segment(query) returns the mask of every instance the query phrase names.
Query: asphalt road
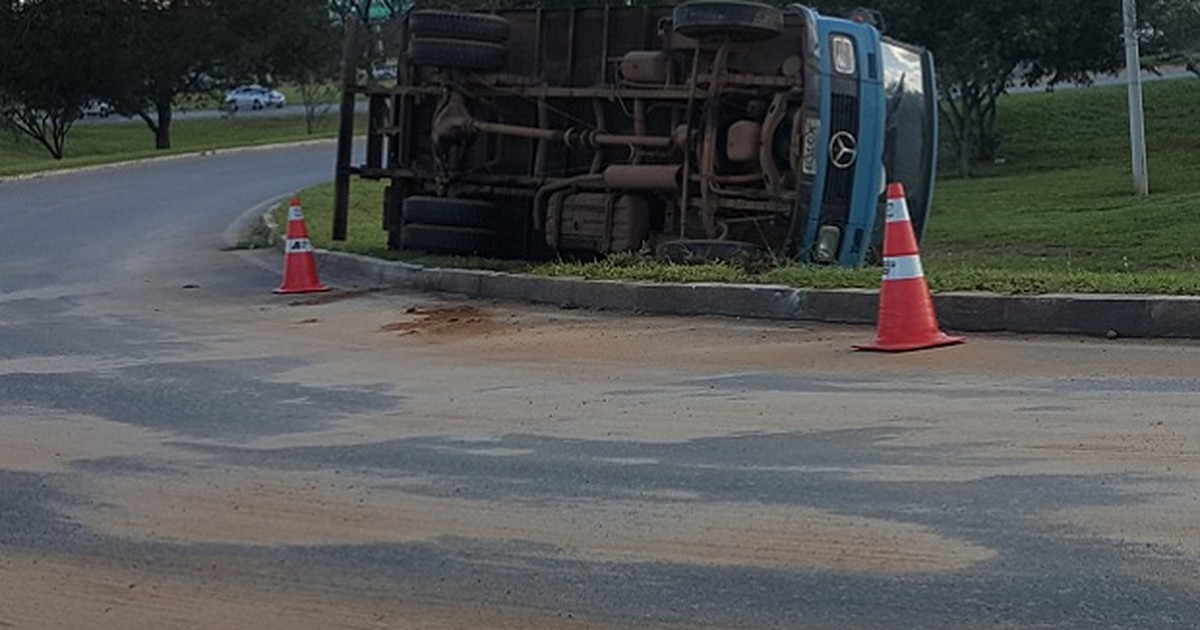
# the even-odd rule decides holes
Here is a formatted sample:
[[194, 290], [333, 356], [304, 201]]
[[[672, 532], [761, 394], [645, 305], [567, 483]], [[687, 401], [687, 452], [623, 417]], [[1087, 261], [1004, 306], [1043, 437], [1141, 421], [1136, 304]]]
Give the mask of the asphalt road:
[[142, 166], [0, 183], [0, 603], [1, 628], [551, 628], [688, 627], [952, 629], [956, 628], [1200, 628], [1200, 344], [976, 335], [964, 346], [899, 356], [852, 353], [848, 346], [871, 338], [871, 329], [700, 318], [642, 317], [452, 299], [359, 286], [354, 278], [323, 277], [340, 291], [313, 296], [277, 297], [279, 253], [222, 251], [226, 228], [253, 205], [330, 176], [332, 146], [171, 160]]

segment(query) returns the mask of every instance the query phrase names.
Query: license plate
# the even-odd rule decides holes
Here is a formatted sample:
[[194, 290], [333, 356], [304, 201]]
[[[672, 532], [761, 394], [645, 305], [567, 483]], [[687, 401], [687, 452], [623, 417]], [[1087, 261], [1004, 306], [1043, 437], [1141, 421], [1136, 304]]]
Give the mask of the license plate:
[[801, 164], [802, 172], [808, 175], [815, 175], [817, 171], [817, 148], [819, 140], [821, 123], [820, 119], [810, 118], [805, 119], [805, 127], [802, 158]]

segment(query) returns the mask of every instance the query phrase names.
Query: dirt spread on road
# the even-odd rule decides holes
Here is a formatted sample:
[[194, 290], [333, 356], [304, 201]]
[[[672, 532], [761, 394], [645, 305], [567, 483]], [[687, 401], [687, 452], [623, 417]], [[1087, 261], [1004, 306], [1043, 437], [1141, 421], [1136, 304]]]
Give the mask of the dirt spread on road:
[[1140, 509], [1128, 505], [1112, 506], [1098, 506], [1062, 510], [1050, 516], [1051, 522], [1073, 526], [1081, 531], [1095, 532], [1121, 544], [1136, 544], [1158, 549], [1168, 553], [1184, 554], [1200, 561], [1200, 495], [1174, 484], [1153, 484], [1148, 487], [1128, 488], [1129, 493], [1156, 493], [1151, 509]]
[[504, 330], [505, 326], [501, 323], [495, 321], [489, 311], [472, 305], [458, 305], [456, 306], [411, 307], [405, 310], [405, 314], [411, 316], [410, 320], [384, 324], [378, 329], [383, 332], [397, 332], [403, 335], [434, 336], [441, 338], [460, 338], [480, 336]]
[[175, 565], [172, 571], [154, 571], [131, 561], [119, 562], [95, 558], [81, 559], [42, 554], [37, 556], [9, 554], [0, 557], [0, 628], [7, 630], [94, 630], [101, 628], [140, 630], [254, 629], [259, 630], [456, 630], [464, 628], [490, 628], [508, 630], [606, 630], [614, 626], [576, 619], [568, 615], [506, 608], [494, 605], [434, 604], [411, 602], [395, 593], [377, 594], [346, 592], [310, 591], [289, 582], [288, 572], [224, 557]]
[[332, 290], [325, 292], [318, 292], [289, 302], [289, 306], [316, 306], [330, 304], [341, 301], [363, 297], [375, 293], [381, 292], [383, 289], [371, 288], [366, 289], [346, 290]]
[[167, 435], [95, 417], [43, 411], [30, 409], [24, 415], [0, 414], [0, 470], [40, 473], [54, 473], [69, 470], [72, 463], [85, 460], [113, 457], [145, 457], [150, 456], [189, 459], [187, 454], [164, 445], [163, 440]]
[[[292, 368], [263, 378], [319, 388], [357, 388], [396, 396], [393, 408], [330, 420], [315, 430], [252, 439], [209, 437], [206, 442], [249, 449], [368, 444], [413, 438], [443, 439], [480, 457], [522, 456], [519, 437], [588, 441], [609, 455], [603, 443], [684, 445], [743, 436], [785, 436], [796, 441], [843, 434], [847, 459], [824, 470], [856, 483], [946, 482], [1065, 475], [1099, 486], [1107, 476], [1135, 483], [1161, 478], [1180, 486], [1096, 493], [1102, 506], [1013, 505], [1033, 528], [1045, 522], [1063, 535], [1156, 545], [1191, 560], [1200, 559], [1200, 502], [1193, 497], [1200, 482], [1200, 423], [1194, 422], [1197, 344], [973, 335], [964, 346], [898, 356], [854, 353], [849, 346], [871, 339], [869, 328], [705, 318], [644, 317], [369, 293], [358, 299], [247, 306], [206, 301], [190, 291], [187, 304], [172, 303], [172, 327], [200, 329], [187, 350], [154, 362], [273, 359]], [[117, 469], [56, 477], [79, 502], [51, 506], [90, 531], [128, 541], [270, 546], [438, 543], [441, 536], [491, 545], [539, 548], [571, 560], [917, 576], [980, 568], [999, 551], [910, 522], [864, 517], [805, 506], [704, 499], [703, 491], [590, 501], [570, 496], [534, 503], [500, 495], [489, 500], [439, 496], [429, 481], [330, 471], [239, 468], [199, 454], [186, 435], [160, 435], [87, 417], [96, 435], [79, 432], [80, 417], [7, 410], [0, 420], [0, 467], [58, 473], [77, 460], [139, 455], [159, 474]], [[26, 609], [0, 609], [0, 626], [35, 627], [38, 614], [53, 627], [92, 627], [100, 612], [83, 604], [140, 598], [141, 611], [107, 627], [188, 627], [183, 618], [230, 613], [225, 627], [407, 627], [393, 617], [380, 621], [363, 615], [379, 609], [326, 591], [309, 600], [288, 586], [222, 590], [228, 572], [171, 577], [170, 567], [147, 571], [160, 589], [95, 590], [126, 582], [125, 570], [76, 564], [48, 573], [0, 564], [0, 593], [17, 593]], [[399, 619], [421, 619], [420, 627], [565, 627], [559, 619], [505, 617], [468, 619], [463, 611], [399, 606]], [[613, 449], [605, 466], [653, 466], [646, 449]], [[779, 472], [803, 475], [802, 462], [783, 462]], [[81, 370], [104, 369], [95, 357], [80, 357]], [[70, 367], [44, 361], [34, 367], [53, 371]], [[23, 371], [20, 361], [0, 365], [0, 370]], [[904, 452], [905, 457], [854, 457]]]
[[243, 474], [108, 477], [88, 483], [87, 491], [101, 506], [67, 508], [75, 519], [102, 533], [119, 537], [177, 542], [258, 545], [329, 545], [420, 542], [446, 537], [505, 543], [512, 540], [545, 545], [586, 561], [653, 562], [900, 574], [960, 570], [994, 556], [990, 549], [938, 535], [924, 527], [913, 524], [838, 514], [810, 507], [699, 501], [608, 501], [595, 503], [560, 500], [551, 505], [435, 497], [373, 486], [370, 479], [343, 474], [286, 475], [258, 472]]

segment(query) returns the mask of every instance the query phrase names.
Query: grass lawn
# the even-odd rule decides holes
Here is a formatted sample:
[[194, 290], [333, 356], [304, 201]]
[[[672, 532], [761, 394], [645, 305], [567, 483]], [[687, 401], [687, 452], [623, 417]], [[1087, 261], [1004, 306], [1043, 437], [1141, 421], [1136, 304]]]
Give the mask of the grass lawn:
[[[313, 99], [314, 103], [323, 104], [335, 104], [339, 102], [341, 93], [339, 84], [324, 84], [314, 88]], [[276, 87], [285, 97], [289, 105], [303, 105], [304, 102], [299, 87], [294, 84], [286, 83]]]
[[[1133, 198], [1125, 88], [1120, 86], [1005, 96], [1000, 106], [1001, 158], [998, 163], [979, 167], [977, 177], [967, 180], [942, 178], [938, 183], [933, 214], [922, 253], [932, 284], [952, 288], [972, 288], [965, 278], [973, 274], [985, 279], [1004, 272], [1016, 291], [1162, 292], [1176, 294], [1200, 294], [1200, 138], [1200, 80], [1186, 79], [1145, 84], [1146, 127], [1151, 196], [1141, 200]], [[993, 287], [1002, 279], [984, 280], [979, 288]]]
[[207, 150], [336, 137], [337, 120], [336, 113], [324, 118], [314, 134], [308, 135], [302, 116], [276, 117], [253, 116], [175, 121], [172, 126], [172, 149], [165, 151], [154, 150], [154, 135], [142, 121], [96, 124], [77, 124], [68, 135], [64, 159], [56, 161], [38, 144], [31, 139], [0, 132], [0, 176], [20, 174], [117, 162], [150, 157]]

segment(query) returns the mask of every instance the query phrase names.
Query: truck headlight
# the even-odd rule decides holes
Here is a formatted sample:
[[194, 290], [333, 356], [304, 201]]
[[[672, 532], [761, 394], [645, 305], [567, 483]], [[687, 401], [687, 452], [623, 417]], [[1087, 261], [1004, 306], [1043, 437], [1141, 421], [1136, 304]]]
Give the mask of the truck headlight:
[[855, 46], [853, 40], [846, 36], [842, 35], [833, 35], [831, 39], [832, 58], [835, 71], [841, 74], [852, 75], [856, 73], [856, 61]]
[[841, 230], [837, 226], [826, 225], [821, 227], [819, 231], [815, 248], [815, 258], [817, 262], [824, 263], [834, 262], [837, 254], [837, 250], [840, 240]]

